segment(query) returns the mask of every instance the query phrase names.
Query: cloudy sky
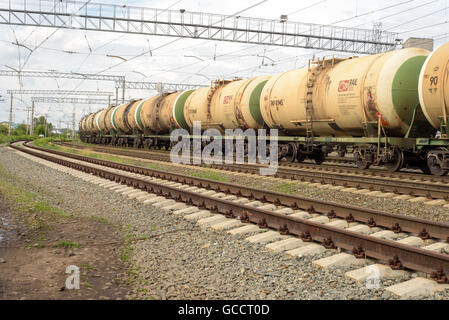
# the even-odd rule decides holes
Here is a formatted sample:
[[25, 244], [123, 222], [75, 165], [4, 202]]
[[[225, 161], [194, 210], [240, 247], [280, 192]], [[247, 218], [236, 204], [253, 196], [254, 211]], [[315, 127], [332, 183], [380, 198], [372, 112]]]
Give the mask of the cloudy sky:
[[[127, 81], [142, 81], [197, 84], [206, 84], [217, 78], [249, 77], [280, 72], [305, 66], [310, 58], [334, 55], [339, 56], [351, 56], [355, 54], [283, 47], [157, 36], [135, 35], [105, 32], [29, 27], [10, 25], [0, 25], [0, 70], [19, 69], [25, 71], [43, 71], [54, 70], [62, 72], [99, 73], [126, 76]], [[448, 13], [449, 0], [301, 0], [229, 0], [223, 1], [201, 0], [150, 0], [146, 1], [92, 0], [91, 3], [100, 3], [176, 10], [183, 9], [190, 11], [270, 19], [279, 19], [280, 15], [287, 14], [289, 21], [371, 29], [374, 23], [382, 23], [382, 30], [400, 33], [397, 37], [404, 40], [410, 37], [434, 38], [436, 46], [449, 40]], [[0, 77], [0, 95], [4, 101], [0, 102], [0, 121], [7, 121], [9, 116], [9, 98], [6, 94], [6, 89], [38, 89], [91, 90], [114, 91], [114, 83], [63, 79]], [[37, 114], [49, 114], [49, 120], [55, 123], [71, 120], [72, 109], [76, 107], [77, 123], [83, 114], [104, 107], [100, 105], [51, 105], [37, 104]], [[16, 96], [14, 103], [14, 119], [19, 123], [26, 121], [27, 115], [25, 109], [31, 105], [29, 96]], [[156, 94], [148, 91], [128, 90], [126, 98], [141, 98]], [[0, 8], [8, 8], [9, 0], [0, 0]], [[40, 0], [26, 0], [29, 5], [38, 4]], [[77, 11], [77, 6], [68, 8], [71, 14]], [[24, 0], [11, 0], [19, 6]]]

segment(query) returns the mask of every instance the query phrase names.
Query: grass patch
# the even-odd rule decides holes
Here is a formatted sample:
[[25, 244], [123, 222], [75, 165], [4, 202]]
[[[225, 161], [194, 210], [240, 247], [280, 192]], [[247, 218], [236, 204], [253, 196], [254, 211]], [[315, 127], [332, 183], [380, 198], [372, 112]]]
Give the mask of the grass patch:
[[95, 216], [91, 216], [90, 219], [101, 222], [101, 223], [105, 224], [109, 224], [109, 221], [106, 219], [102, 217]]
[[53, 221], [59, 218], [71, 218], [71, 216], [67, 215], [61, 210], [52, 206], [47, 202], [41, 199], [39, 194], [26, 190], [27, 187], [25, 183], [10, 173], [0, 164], [0, 193], [5, 199], [7, 201], [11, 203], [14, 211], [22, 215], [25, 223], [28, 228], [42, 232], [43, 232], [49, 229], [48, 221]]
[[[82, 150], [72, 148], [65, 146], [61, 146], [57, 145], [50, 139], [40, 139], [35, 141], [35, 145], [40, 147], [68, 153], [73, 154], [84, 156], [95, 159], [109, 161], [117, 163], [137, 166], [144, 167], [155, 170], [168, 171], [169, 169], [163, 167], [158, 164], [154, 163], [149, 163], [145, 161], [134, 160], [122, 157], [122, 156], [97, 152], [88, 149]], [[92, 145], [84, 143], [80, 143], [89, 147]]]
[[190, 172], [190, 176], [200, 178], [206, 179], [223, 182], [229, 182], [229, 179], [225, 176], [217, 172], [216, 172], [209, 170], [202, 170], [200, 171], [196, 171]]
[[80, 248], [81, 246], [81, 245], [75, 242], [70, 241], [66, 240], [61, 240], [63, 241], [59, 241], [54, 247], [63, 248]]
[[290, 194], [294, 194], [296, 191], [297, 186], [293, 183], [283, 183], [276, 185], [273, 189], [273, 191], [283, 193]]
[[90, 264], [85, 263], [83, 264], [81, 264], [81, 268], [84, 269], [88, 270], [97, 271], [97, 268], [94, 267], [89, 265]]
[[154, 170], [163, 170], [160, 165], [152, 163], [147, 163], [146, 166], [147, 167]]
[[38, 138], [37, 136], [30, 137], [30, 136], [25, 135], [13, 136], [15, 135], [10, 136], [6, 135], [0, 135], [0, 144], [8, 144], [12, 143], [16, 141], [25, 140], [34, 140]]

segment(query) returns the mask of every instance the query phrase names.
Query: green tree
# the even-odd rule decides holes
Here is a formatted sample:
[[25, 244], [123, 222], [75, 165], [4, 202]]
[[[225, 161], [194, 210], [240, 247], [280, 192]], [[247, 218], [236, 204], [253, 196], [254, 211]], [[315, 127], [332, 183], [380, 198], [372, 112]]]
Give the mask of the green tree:
[[53, 129], [53, 126], [51, 122], [49, 122], [46, 124], [46, 120], [44, 116], [40, 116], [40, 117], [34, 119], [34, 124], [35, 128], [34, 130], [35, 134], [39, 135], [41, 134], [45, 135], [46, 126], [47, 126], [47, 136], [50, 136]]
[[8, 133], [8, 127], [6, 126], [0, 125], [0, 135], [7, 135]]
[[26, 135], [27, 129], [26, 125], [24, 124], [20, 124], [18, 128], [13, 130], [11, 134], [15, 136]]

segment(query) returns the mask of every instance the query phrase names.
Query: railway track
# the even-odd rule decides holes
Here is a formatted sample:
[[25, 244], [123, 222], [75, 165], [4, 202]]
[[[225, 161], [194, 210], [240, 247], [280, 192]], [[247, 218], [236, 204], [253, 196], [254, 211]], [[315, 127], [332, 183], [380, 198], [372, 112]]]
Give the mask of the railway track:
[[[213, 216], [208, 219], [238, 223], [257, 225], [262, 228], [276, 230], [284, 236], [288, 235], [297, 239], [304, 243], [320, 243], [326, 248], [344, 250], [361, 259], [372, 258], [387, 262], [393, 270], [405, 268], [430, 274], [438, 283], [448, 283], [446, 275], [449, 270], [449, 255], [437, 252], [443, 247], [449, 247], [445, 242], [449, 234], [449, 224], [435, 222], [373, 210], [343, 205], [273, 192], [259, 190], [244, 186], [185, 176], [158, 170], [127, 165], [29, 146], [12, 145], [13, 148], [39, 158], [99, 177], [101, 181], [110, 180], [112, 185], [119, 184], [127, 186], [123, 189], [125, 194], [142, 193], [145, 199], [146, 192], [156, 194], [168, 207], [182, 208], [186, 205], [208, 210], [212, 213], [222, 215], [221, 220]], [[399, 241], [386, 240], [378, 236], [379, 233], [392, 235], [402, 235]], [[376, 230], [371, 234], [359, 231], [366, 228]], [[422, 248], [416, 246], [416, 240], [421, 241]], [[354, 228], [359, 229], [357, 233]]]
[[[371, 191], [380, 191], [384, 193], [390, 193], [398, 195], [409, 195], [415, 197], [424, 197], [430, 199], [440, 199], [449, 200], [449, 179], [446, 177], [437, 177], [420, 174], [397, 172], [387, 172], [383, 170], [362, 170], [354, 168], [346, 168], [331, 166], [319, 166], [311, 164], [302, 163], [293, 165], [280, 165], [276, 174], [274, 177], [286, 179], [297, 180], [305, 182], [318, 183], [325, 185], [341, 186], [348, 188], [365, 189]], [[63, 145], [79, 149], [84, 149], [89, 148], [90, 150], [150, 160], [165, 161], [169, 161], [169, 153], [158, 151], [154, 153], [152, 152], [137, 150], [125, 150], [113, 147], [85, 146], [64, 143]], [[246, 164], [230, 165], [232, 164], [213, 164], [207, 166], [210, 168], [235, 172], [241, 172], [255, 174], [259, 174], [260, 165]]]

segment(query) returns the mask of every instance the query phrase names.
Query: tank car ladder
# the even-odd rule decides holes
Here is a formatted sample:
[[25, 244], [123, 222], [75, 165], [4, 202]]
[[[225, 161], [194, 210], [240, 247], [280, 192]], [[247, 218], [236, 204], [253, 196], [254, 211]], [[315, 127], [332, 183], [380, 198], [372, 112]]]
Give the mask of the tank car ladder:
[[309, 60], [309, 70], [307, 87], [306, 108], [306, 151], [309, 153], [313, 152], [314, 139], [313, 126], [313, 91], [317, 77], [319, 73], [321, 67], [319, 66], [311, 69]]

